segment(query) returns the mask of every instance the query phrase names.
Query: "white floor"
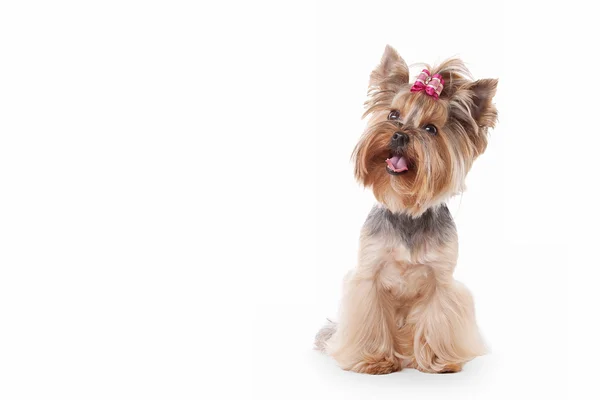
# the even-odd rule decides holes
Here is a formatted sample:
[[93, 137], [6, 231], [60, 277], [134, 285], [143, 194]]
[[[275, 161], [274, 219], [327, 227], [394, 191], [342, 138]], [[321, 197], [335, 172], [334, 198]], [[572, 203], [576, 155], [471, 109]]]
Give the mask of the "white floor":
[[566, 366], [562, 366], [557, 363], [539, 365], [532, 358], [535, 354], [523, 354], [521, 359], [512, 361], [510, 354], [494, 353], [474, 360], [466, 365], [461, 373], [436, 375], [426, 374], [410, 369], [384, 376], [371, 376], [343, 371], [330, 358], [311, 349], [312, 336], [320, 323], [311, 313], [315, 311], [314, 307], [271, 305], [264, 305], [255, 311], [253, 328], [254, 358], [251, 363], [252, 383], [252, 399], [345, 399], [400, 399], [410, 397], [421, 399], [475, 399], [568, 398]]

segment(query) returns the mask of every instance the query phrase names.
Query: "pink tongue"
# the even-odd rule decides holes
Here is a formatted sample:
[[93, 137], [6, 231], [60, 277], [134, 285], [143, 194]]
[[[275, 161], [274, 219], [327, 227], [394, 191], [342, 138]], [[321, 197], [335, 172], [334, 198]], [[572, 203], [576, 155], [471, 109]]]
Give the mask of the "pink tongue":
[[391, 169], [395, 172], [400, 172], [408, 170], [408, 168], [406, 160], [404, 157], [397, 156], [393, 156], [393, 157], [386, 160], [386, 162], [390, 169]]

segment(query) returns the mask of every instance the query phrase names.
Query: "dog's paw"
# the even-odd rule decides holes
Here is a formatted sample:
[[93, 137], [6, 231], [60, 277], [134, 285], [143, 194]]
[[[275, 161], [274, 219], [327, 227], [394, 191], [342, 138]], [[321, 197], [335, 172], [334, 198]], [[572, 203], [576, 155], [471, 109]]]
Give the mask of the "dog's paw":
[[462, 364], [447, 364], [449, 365], [445, 365], [444, 368], [438, 373], [453, 373], [460, 372], [462, 369]]
[[394, 358], [384, 357], [386, 358], [374, 359], [368, 359], [361, 361], [353, 366], [351, 370], [355, 372], [376, 375], [388, 374], [394, 372], [401, 370], [401, 364], [400, 360]]
[[439, 373], [443, 374], [450, 373], [456, 373], [462, 371], [463, 364], [446, 364], [441, 367], [441, 369], [437, 367], [435, 368], [431, 367], [427, 368], [423, 368], [419, 366], [416, 367], [416, 369], [422, 372], [429, 373]]

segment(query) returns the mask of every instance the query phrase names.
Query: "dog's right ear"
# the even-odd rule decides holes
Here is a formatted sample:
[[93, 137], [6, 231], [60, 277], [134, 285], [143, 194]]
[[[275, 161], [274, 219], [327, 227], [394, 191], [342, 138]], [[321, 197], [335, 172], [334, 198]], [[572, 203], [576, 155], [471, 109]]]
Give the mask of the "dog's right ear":
[[409, 69], [406, 63], [391, 46], [387, 45], [383, 54], [380, 65], [373, 70], [370, 77], [370, 87], [378, 88], [381, 90], [398, 90], [400, 86], [409, 82]]

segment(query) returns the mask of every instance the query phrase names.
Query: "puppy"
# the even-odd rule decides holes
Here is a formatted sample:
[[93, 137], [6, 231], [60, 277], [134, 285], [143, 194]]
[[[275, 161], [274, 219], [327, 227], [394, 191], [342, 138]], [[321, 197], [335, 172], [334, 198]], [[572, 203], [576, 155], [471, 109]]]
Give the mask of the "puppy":
[[457, 232], [451, 215], [445, 203], [452, 196], [463, 191], [465, 178], [475, 159], [486, 150], [488, 129], [494, 127], [498, 113], [492, 102], [497, 86], [497, 79], [473, 80], [465, 65], [459, 59], [451, 59], [434, 68], [427, 66], [410, 84], [408, 66], [392, 47], [387, 45], [380, 64], [371, 74], [365, 116], [370, 116], [368, 125], [353, 153], [355, 178], [366, 187], [371, 188], [378, 202], [367, 217], [360, 236], [360, 249], [357, 267], [345, 279], [338, 324], [330, 322], [317, 333], [315, 347], [333, 357], [343, 369], [367, 374], [387, 374], [407, 367], [430, 373], [459, 372], [465, 362], [485, 353], [485, 349], [476, 324], [473, 300], [468, 290], [453, 278], [458, 249]]

